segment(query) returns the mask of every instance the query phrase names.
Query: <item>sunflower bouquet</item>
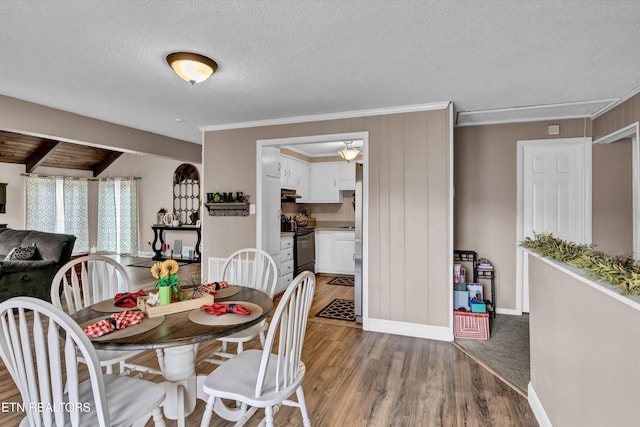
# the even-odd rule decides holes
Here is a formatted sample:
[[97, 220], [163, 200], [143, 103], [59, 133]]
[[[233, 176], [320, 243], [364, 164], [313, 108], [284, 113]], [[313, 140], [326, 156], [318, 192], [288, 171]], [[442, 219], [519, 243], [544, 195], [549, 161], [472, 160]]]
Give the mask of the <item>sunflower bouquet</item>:
[[155, 288], [169, 287], [172, 294], [177, 294], [177, 300], [182, 301], [182, 291], [177, 273], [179, 268], [177, 261], [169, 259], [162, 262], [155, 263], [151, 268], [151, 274], [156, 280]]

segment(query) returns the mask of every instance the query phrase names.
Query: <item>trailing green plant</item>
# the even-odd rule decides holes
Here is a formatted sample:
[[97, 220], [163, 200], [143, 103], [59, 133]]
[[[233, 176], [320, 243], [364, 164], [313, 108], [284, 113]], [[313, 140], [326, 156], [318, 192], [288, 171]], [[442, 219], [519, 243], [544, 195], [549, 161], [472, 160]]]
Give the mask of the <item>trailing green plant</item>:
[[579, 244], [563, 240], [554, 236], [550, 233], [534, 234], [534, 238], [527, 238], [521, 242], [520, 246], [530, 249], [541, 255], [573, 266], [584, 270], [593, 279], [607, 282], [615, 286], [624, 294], [631, 294], [640, 296], [640, 263], [634, 260], [632, 254], [624, 254], [613, 256], [601, 251], [596, 250], [593, 245]]

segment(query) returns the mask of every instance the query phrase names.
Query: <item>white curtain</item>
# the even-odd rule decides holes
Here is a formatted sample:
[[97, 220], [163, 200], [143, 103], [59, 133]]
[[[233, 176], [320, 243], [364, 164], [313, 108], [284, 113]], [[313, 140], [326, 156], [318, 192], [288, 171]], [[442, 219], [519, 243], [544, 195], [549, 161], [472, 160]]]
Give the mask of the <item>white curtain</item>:
[[138, 221], [137, 198], [137, 184], [135, 178], [109, 178], [99, 180], [98, 199], [98, 225], [97, 248], [98, 253], [114, 253], [124, 255], [137, 255], [138, 249]]
[[64, 233], [74, 235], [76, 239], [74, 246], [74, 252], [81, 252], [79, 253], [89, 252], [89, 228], [88, 219], [89, 215], [88, 210], [88, 180], [83, 178], [63, 178], [63, 184], [64, 206]]
[[27, 176], [25, 188], [26, 190], [26, 204], [25, 211], [27, 230], [31, 230], [44, 231], [50, 233], [56, 233], [56, 177]]
[[120, 181], [120, 213], [119, 217], [120, 223], [120, 254], [137, 256], [138, 248], [138, 220], [137, 197], [137, 181], [133, 178], [122, 178]]

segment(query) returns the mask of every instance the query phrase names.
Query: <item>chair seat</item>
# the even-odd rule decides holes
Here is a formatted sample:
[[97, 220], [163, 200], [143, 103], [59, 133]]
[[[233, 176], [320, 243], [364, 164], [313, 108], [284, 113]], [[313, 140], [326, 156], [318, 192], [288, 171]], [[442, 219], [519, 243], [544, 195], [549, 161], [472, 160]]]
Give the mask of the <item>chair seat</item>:
[[300, 361], [301, 367], [297, 379], [288, 387], [276, 392], [275, 386], [277, 355], [271, 354], [267, 370], [263, 392], [260, 397], [255, 397], [255, 389], [263, 351], [254, 349], [245, 351], [221, 365], [206, 377], [203, 386], [205, 393], [221, 398], [235, 400], [240, 400], [250, 406], [259, 407], [273, 406], [294, 393], [302, 381], [305, 371], [304, 363]]
[[[127, 426], [147, 415], [150, 408], [158, 406], [165, 400], [165, 390], [163, 384], [157, 384], [135, 378], [116, 375], [104, 375], [106, 398], [108, 402], [111, 426]], [[85, 402], [89, 412], [78, 411], [80, 418], [79, 425], [84, 426], [98, 425], [95, 415], [95, 403], [90, 381], [88, 380], [79, 385], [79, 402]], [[29, 426], [28, 418], [25, 417], [19, 426]]]
[[268, 329], [268, 322], [264, 322], [252, 326], [239, 332], [220, 338], [220, 341], [233, 342], [245, 342], [250, 340], [254, 338], [264, 331]]

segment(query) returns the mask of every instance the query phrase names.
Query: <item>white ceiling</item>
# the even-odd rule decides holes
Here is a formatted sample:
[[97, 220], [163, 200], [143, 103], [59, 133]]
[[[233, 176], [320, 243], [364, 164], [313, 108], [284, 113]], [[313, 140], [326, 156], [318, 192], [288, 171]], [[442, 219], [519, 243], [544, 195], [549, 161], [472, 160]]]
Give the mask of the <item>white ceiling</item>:
[[[453, 101], [457, 112], [493, 110], [553, 104], [576, 104], [583, 110], [586, 101], [605, 106], [636, 91], [640, 84], [640, 36], [640, 1], [587, 0], [525, 1], [510, 0], [332, 1], [17, 1], [0, 1], [0, 94], [194, 142], [201, 142], [201, 128], [206, 126], [449, 101]], [[188, 50], [212, 57], [221, 67], [210, 80], [192, 87], [178, 78], [164, 61], [168, 52]]]

